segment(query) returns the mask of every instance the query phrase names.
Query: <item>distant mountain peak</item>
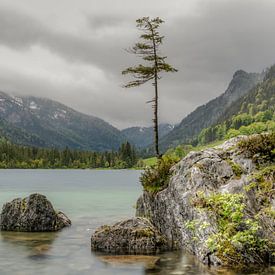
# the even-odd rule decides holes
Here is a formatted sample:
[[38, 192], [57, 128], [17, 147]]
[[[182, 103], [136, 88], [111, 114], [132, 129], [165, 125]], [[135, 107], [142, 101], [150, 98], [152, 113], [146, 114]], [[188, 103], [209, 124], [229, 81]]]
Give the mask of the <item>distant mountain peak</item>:
[[243, 77], [249, 75], [247, 74], [250, 74], [245, 71], [241, 69], [239, 70], [237, 70], [233, 75], [233, 79], [240, 77]]
[[182, 143], [189, 143], [199, 134], [202, 129], [213, 125], [219, 121], [220, 117], [222, 117], [226, 111], [231, 105], [234, 101], [235, 102], [243, 96], [247, 94], [252, 88], [263, 80], [264, 74], [252, 73], [248, 73], [243, 70], [237, 70], [234, 74], [232, 79], [229, 84], [228, 87], [224, 93], [214, 99], [209, 101], [209, 102], [198, 107], [181, 121], [179, 125], [178, 125], [165, 136], [160, 139], [160, 145], [163, 151], [164, 150], [172, 146], [175, 146]]
[[[154, 131], [153, 126], [149, 127], [130, 127], [123, 130], [122, 131], [123, 134], [128, 141], [136, 146], [140, 148], [143, 148], [152, 144], [153, 144], [154, 140]], [[162, 137], [171, 131], [174, 127], [174, 125], [163, 123], [159, 125], [159, 136]]]

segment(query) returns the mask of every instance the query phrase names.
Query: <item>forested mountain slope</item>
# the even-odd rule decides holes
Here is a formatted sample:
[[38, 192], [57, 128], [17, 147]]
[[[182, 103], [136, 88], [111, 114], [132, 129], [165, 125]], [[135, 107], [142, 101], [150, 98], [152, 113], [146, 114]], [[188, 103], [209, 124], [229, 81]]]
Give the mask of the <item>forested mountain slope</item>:
[[51, 100], [33, 97], [16, 97], [0, 92], [0, 131], [1, 135], [18, 144], [37, 146], [63, 148], [67, 146], [74, 149], [102, 151], [107, 150], [118, 149], [119, 146], [125, 139], [120, 131], [103, 120], [92, 116], [83, 114], [72, 109], [60, 103]]
[[180, 124], [177, 126], [169, 133], [160, 140], [160, 146], [164, 152], [167, 148], [176, 146], [179, 144], [188, 143], [192, 143], [201, 130], [217, 123], [218, 123], [232, 105], [233, 102], [237, 102], [241, 97], [245, 95], [256, 85], [263, 80], [264, 74], [248, 73], [242, 70], [238, 70], [233, 76], [233, 78], [229, 85], [227, 89], [223, 94], [216, 98], [210, 101], [206, 104], [199, 107], [182, 120]]
[[217, 124], [202, 130], [198, 136], [197, 141], [200, 144], [206, 144], [213, 141], [225, 139], [240, 135], [249, 135], [257, 133], [261, 133], [267, 131], [275, 131], [275, 66], [272, 66], [267, 72], [263, 81], [250, 90], [248, 94], [242, 97], [236, 102], [233, 103], [220, 118]]

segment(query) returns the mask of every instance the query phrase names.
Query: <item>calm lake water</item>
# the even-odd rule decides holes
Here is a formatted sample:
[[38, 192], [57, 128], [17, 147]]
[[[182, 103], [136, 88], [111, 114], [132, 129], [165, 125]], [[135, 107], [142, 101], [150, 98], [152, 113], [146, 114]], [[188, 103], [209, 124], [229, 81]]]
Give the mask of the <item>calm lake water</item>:
[[[227, 270], [210, 269], [202, 265], [192, 256], [187, 253], [177, 252], [171, 252], [160, 255], [160, 262], [155, 269], [148, 269], [141, 264], [129, 265], [115, 265], [102, 262], [99, 257], [90, 251], [90, 237], [92, 233], [98, 226], [115, 222], [133, 216], [135, 212], [134, 205], [141, 192], [141, 188], [138, 182], [140, 172], [132, 170], [23, 170], [0, 170], [0, 205], [17, 197], [27, 196], [31, 193], [38, 192], [46, 195], [53, 204], [55, 208], [64, 211], [72, 221], [72, 226], [57, 233], [20, 233], [4, 232], [0, 233], [0, 274], [40, 275], [47, 274], [98, 274], [103, 275], [116, 274], [120, 275], [129, 274], [134, 275], [167, 274], [238, 274]], [[271, 274], [271, 269], [269, 271], [257, 274]]]

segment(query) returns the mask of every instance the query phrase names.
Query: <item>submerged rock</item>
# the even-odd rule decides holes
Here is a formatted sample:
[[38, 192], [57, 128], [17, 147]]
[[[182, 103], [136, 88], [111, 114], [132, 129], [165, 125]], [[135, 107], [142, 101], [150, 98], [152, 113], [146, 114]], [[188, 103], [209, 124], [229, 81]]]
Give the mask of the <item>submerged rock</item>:
[[99, 256], [98, 259], [105, 263], [117, 266], [122, 265], [142, 265], [147, 269], [154, 269], [159, 262], [160, 258], [155, 256], [143, 255], [114, 255], [112, 256]]
[[2, 209], [0, 220], [0, 229], [3, 231], [11, 231], [32, 232], [57, 231], [67, 226], [71, 226], [71, 222], [67, 216], [63, 212], [59, 211], [55, 211], [51, 203], [44, 195], [38, 194], [31, 194], [30, 196], [22, 199], [20, 198], [15, 199], [5, 204]]
[[91, 240], [91, 244], [92, 250], [97, 251], [110, 253], [123, 254], [148, 254], [157, 252], [163, 250], [167, 249], [167, 242], [165, 237], [159, 233], [159, 232], [152, 224], [148, 219], [144, 218], [133, 218], [125, 221], [119, 222], [111, 226], [105, 225], [101, 227], [92, 235]]
[[[259, 156], [249, 154], [238, 147], [239, 141], [248, 138], [238, 137], [230, 140], [219, 146], [198, 152], [191, 152], [172, 168], [173, 174], [166, 189], [153, 194], [144, 190], [142, 197], [138, 198], [136, 216], [149, 218], [158, 231], [167, 238], [170, 249], [186, 249], [197, 256], [203, 263], [211, 265], [229, 265], [234, 266], [241, 265], [274, 263], [275, 239], [274, 231], [275, 227], [274, 213], [275, 207], [274, 189], [275, 181], [275, 173], [274, 158], [261, 164], [261, 168], [255, 161]], [[251, 139], [248, 146], [254, 145]], [[261, 138], [266, 142], [265, 137]]]

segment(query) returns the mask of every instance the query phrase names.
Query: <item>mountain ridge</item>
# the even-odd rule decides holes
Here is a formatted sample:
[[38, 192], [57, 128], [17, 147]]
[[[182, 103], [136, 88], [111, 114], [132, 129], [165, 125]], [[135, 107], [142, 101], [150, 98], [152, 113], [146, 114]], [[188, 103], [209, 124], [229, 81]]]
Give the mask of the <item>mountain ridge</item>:
[[[120, 130], [116, 128], [109, 123], [95, 116], [84, 114], [54, 100], [32, 96], [13, 96], [0, 91], [0, 134], [5, 137], [18, 144], [42, 147], [52, 147], [63, 148], [67, 147], [80, 150], [89, 150], [100, 151], [117, 150], [120, 145], [127, 140], [140, 149], [149, 148], [153, 143], [154, 134], [153, 127], [130, 127]], [[233, 112], [234, 108], [233, 103], [249, 93], [250, 90], [263, 81], [266, 72], [260, 73], [248, 73], [242, 70], [237, 70], [234, 74], [225, 92], [219, 96], [198, 107], [188, 115], [177, 125], [165, 124], [159, 124], [160, 147], [163, 151], [184, 143], [192, 143], [202, 130], [218, 123]]]
[[218, 122], [220, 117], [224, 114], [225, 110], [230, 107], [231, 104], [236, 101], [244, 95], [248, 93], [253, 87], [263, 80], [264, 76], [264, 73], [248, 73], [242, 70], [237, 70], [234, 74], [232, 79], [230, 82], [226, 91], [219, 96], [198, 107], [192, 112], [188, 115], [169, 133], [160, 139], [160, 146], [162, 150], [167, 150], [168, 148], [176, 146], [180, 144], [187, 143], [192, 143], [196, 135], [198, 135], [202, 129], [206, 128], [213, 125]]
[[[102, 151], [107, 150], [114, 150], [118, 148], [121, 143], [125, 140], [120, 131], [108, 123], [101, 119], [93, 116], [81, 113], [59, 102], [48, 99], [31, 96], [22, 97], [9, 95], [0, 91], [0, 117], [4, 124], [10, 129], [16, 129], [17, 132], [30, 134], [30, 139], [36, 137], [41, 142], [34, 142], [33, 146], [52, 147], [63, 148], [67, 146], [74, 149]], [[16, 140], [16, 137], [11, 135], [10, 140], [20, 144], [31, 145], [24, 140]], [[2, 134], [4, 132], [2, 128]]]

